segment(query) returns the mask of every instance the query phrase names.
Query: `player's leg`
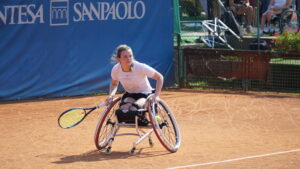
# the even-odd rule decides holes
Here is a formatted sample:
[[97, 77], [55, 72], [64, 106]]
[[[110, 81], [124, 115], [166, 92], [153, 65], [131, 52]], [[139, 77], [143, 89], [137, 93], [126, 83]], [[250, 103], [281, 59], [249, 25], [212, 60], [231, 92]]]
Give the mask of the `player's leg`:
[[137, 111], [139, 109], [144, 108], [145, 105], [147, 100], [146, 98], [138, 98], [140, 99], [135, 100], [130, 108], [130, 110], [135, 111]]
[[131, 107], [133, 102], [136, 100], [131, 97], [127, 97], [121, 100], [123, 101], [120, 103], [120, 109], [124, 111], [126, 111], [130, 110]]

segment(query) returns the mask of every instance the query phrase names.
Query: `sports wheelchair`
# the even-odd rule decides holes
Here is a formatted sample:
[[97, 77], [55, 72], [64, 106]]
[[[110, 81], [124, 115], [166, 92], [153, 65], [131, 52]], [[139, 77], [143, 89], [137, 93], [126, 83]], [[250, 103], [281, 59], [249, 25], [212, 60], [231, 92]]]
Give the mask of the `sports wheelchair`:
[[[135, 112], [130, 112], [131, 114], [134, 113], [133, 119], [129, 119], [125, 120], [119, 117], [120, 110], [119, 108], [121, 100], [121, 97], [115, 98], [113, 100], [103, 111], [101, 117], [100, 117], [95, 131], [94, 140], [97, 149], [101, 150], [105, 150], [105, 154], [111, 154], [112, 144], [116, 136], [120, 136], [129, 135], [138, 136], [139, 138], [135, 143], [134, 141], [133, 146], [129, 153], [130, 155], [134, 155], [138, 144], [142, 142], [144, 139], [148, 138], [149, 144], [151, 147], [154, 145], [151, 136], [153, 130], [158, 139], [165, 149], [172, 153], [176, 152], [180, 146], [181, 142], [181, 137], [178, 125], [175, 118], [173, 113], [165, 102], [160, 99], [157, 104], [153, 100], [153, 94], [147, 97], [147, 101], [143, 109], [140, 109]], [[136, 132], [130, 133], [118, 133], [119, 129], [123, 127], [130, 128], [135, 128]]]
[[281, 14], [275, 15], [272, 17], [271, 24], [272, 26], [269, 33], [271, 34], [269, 35], [273, 35], [277, 33], [283, 33], [284, 31], [293, 32], [299, 32], [300, 26], [300, 18], [299, 14], [296, 10], [295, 8], [288, 8], [284, 10], [283, 10]]

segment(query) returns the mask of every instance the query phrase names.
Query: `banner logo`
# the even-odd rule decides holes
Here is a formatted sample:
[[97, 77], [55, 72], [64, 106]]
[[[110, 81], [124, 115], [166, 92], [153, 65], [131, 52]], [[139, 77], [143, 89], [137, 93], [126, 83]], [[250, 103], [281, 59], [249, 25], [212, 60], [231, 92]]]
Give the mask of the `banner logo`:
[[69, 25], [69, 1], [67, 0], [51, 0], [50, 5], [50, 25], [53, 26], [65, 25]]
[[[0, 25], [5, 25], [38, 24], [44, 24], [46, 20], [50, 26], [67, 26], [74, 23], [83, 22], [91, 22], [115, 20], [139, 20], [144, 18], [146, 14], [146, 7], [145, 3], [141, 0], [122, 0], [106, 1], [100, 0], [72, 2], [72, 0], [70, 5], [69, 0], [51, 0], [49, 5], [49, 1], [45, 4], [12, 4], [4, 5], [0, 6]], [[49, 9], [49, 15], [43, 13]]]

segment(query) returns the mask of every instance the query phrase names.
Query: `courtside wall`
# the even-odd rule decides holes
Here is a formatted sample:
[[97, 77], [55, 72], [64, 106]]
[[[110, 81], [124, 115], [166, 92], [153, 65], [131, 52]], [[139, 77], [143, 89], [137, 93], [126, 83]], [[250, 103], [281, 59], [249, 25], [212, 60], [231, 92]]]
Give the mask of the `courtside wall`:
[[110, 80], [110, 73], [112, 66], [110, 59], [114, 49], [120, 44], [127, 44], [133, 48], [134, 55], [137, 60], [148, 64], [162, 73], [165, 77], [165, 85], [169, 86], [174, 84], [174, 74], [172, 61], [173, 51], [173, 17], [172, 0], [67, 0], [0, 0], [0, 100], [9, 100], [80, 95], [107, 92]]

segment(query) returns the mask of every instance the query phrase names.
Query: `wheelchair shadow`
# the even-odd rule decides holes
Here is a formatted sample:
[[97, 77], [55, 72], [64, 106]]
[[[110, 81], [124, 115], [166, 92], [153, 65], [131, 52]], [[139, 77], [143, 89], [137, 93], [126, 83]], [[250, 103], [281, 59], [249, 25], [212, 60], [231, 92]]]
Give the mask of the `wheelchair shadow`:
[[150, 157], [167, 155], [173, 153], [166, 152], [165, 150], [159, 151], [144, 152], [142, 151], [148, 148], [141, 148], [136, 150], [137, 151], [135, 155], [129, 155], [129, 152], [122, 152], [114, 151], [110, 154], [106, 154], [102, 151], [96, 150], [89, 151], [85, 153], [77, 155], [66, 156], [62, 157], [57, 161], [51, 162], [57, 164], [62, 164], [78, 162], [86, 162], [101, 161], [106, 160], [104, 161], [111, 160], [120, 159], [139, 158], [146, 158]]

